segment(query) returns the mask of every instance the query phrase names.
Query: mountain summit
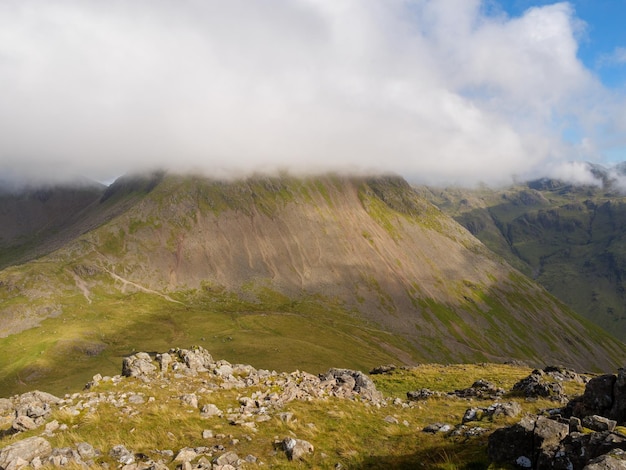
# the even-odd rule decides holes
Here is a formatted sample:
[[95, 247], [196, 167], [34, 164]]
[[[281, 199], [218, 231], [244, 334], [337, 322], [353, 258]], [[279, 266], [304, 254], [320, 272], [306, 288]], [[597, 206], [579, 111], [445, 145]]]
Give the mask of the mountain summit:
[[623, 345], [576, 316], [552, 296], [490, 252], [465, 229], [416, 194], [406, 182], [398, 177], [354, 178], [328, 176], [311, 178], [261, 177], [227, 182], [188, 176], [157, 174], [147, 177], [121, 178], [104, 192], [96, 206], [87, 211], [82, 226], [100, 225], [66, 242], [63, 247], [37, 260], [0, 271], [2, 354], [17, 343], [25, 344], [26, 358], [10, 364], [0, 364], [3, 376], [26, 382], [49, 376], [56, 367], [52, 357], [74, 357], [77, 364], [159, 347], [171, 338], [203, 342], [212, 350], [230, 357], [244, 351], [280, 367], [299, 366], [302, 361], [315, 368], [333, 364], [367, 367], [385, 360], [407, 363], [426, 360], [450, 362], [524, 360], [534, 364], [559, 363], [584, 369], [610, 369], [622, 360], [626, 351]]

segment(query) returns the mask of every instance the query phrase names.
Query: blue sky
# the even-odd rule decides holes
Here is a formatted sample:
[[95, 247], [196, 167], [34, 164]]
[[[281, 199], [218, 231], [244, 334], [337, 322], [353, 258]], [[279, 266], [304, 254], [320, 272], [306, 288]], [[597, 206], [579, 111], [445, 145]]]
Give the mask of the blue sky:
[[608, 165], [626, 159], [626, 38], [620, 23], [626, 18], [626, 0], [574, 0], [567, 2], [520, 0], [160, 0], [63, 0], [1, 0], [0, 13], [0, 179], [59, 180], [84, 176], [105, 182], [124, 173], [161, 168], [226, 176], [287, 170], [296, 173], [327, 172], [371, 173], [394, 172], [414, 181], [432, 184], [505, 184], [525, 178], [552, 176], [589, 183], [591, 177], [583, 161]]

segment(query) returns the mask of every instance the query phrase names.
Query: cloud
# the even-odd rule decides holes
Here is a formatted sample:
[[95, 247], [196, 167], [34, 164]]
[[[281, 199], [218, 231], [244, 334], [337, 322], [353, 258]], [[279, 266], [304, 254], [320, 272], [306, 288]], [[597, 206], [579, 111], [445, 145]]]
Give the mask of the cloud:
[[557, 179], [572, 184], [581, 185], [602, 186], [603, 183], [601, 178], [595, 175], [594, 175], [592, 166], [585, 162], [561, 162], [548, 167], [544, 176]]
[[616, 47], [611, 54], [606, 55], [600, 58], [600, 66], [609, 66], [619, 64], [626, 64], [626, 47]]
[[[79, 0], [3, 0], [0, 11], [0, 174], [51, 179], [83, 175], [102, 180], [127, 172], [160, 167], [223, 174], [235, 171], [342, 171], [395, 172], [421, 182], [506, 182], [577, 154], [587, 158], [582, 142], [601, 138], [596, 129], [607, 129], [607, 121], [621, 109], [577, 58], [576, 30], [581, 26], [567, 2], [531, 9], [518, 19], [486, 11], [479, 0], [134, 0]], [[582, 138], [572, 144], [562, 140], [563, 131], [574, 127]]]

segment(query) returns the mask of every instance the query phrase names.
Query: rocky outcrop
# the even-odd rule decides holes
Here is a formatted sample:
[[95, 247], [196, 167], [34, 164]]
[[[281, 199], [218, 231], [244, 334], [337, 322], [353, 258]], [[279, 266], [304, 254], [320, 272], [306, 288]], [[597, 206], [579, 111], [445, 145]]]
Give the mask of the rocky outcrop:
[[617, 374], [608, 374], [593, 378], [587, 383], [584, 395], [569, 402], [567, 409], [567, 413], [572, 416], [582, 417], [590, 415], [596, 415], [603, 416], [616, 421], [619, 425], [626, 424], [626, 369], [619, 369]]
[[[572, 400], [553, 417], [535, 416], [524, 417], [518, 424], [495, 431], [489, 438], [488, 453], [492, 461], [524, 468], [543, 469], [561, 469], [581, 470], [626, 468], [626, 462], [623, 458], [626, 450], [626, 433], [622, 427], [626, 422], [626, 370], [620, 369], [617, 374], [608, 374], [595, 377], [588, 381], [583, 395]], [[551, 386], [545, 387], [545, 369], [543, 374], [536, 371], [527, 378], [518, 383], [514, 389], [537, 392], [541, 396], [552, 398], [555, 388]], [[575, 376], [570, 374], [569, 380], [577, 380]]]
[[580, 383], [584, 383], [586, 379], [582, 376], [569, 369], [552, 366], [548, 366], [542, 370], [536, 369], [528, 376], [515, 384], [512, 391], [527, 398], [547, 398], [554, 401], [563, 402], [567, 402], [563, 387], [563, 382], [572, 381]]
[[[141, 415], [142, 407], [156, 399], [148, 395], [152, 387], [180, 389], [182, 383], [199, 383], [203, 386], [194, 390], [184, 390], [172, 395], [168, 407], [174, 402], [187, 413], [196, 413], [198, 418], [228, 426], [239, 426], [252, 434], [265, 422], [274, 419], [284, 423], [295, 423], [294, 413], [283, 411], [284, 405], [295, 400], [304, 401], [338, 399], [359, 401], [366, 406], [386, 406], [387, 402], [369, 377], [362, 372], [346, 369], [331, 369], [324, 374], [315, 375], [305, 372], [279, 373], [242, 364], [232, 364], [224, 360], [214, 360], [210, 353], [200, 346], [187, 349], [175, 349], [153, 356], [144, 352], [135, 353], [123, 359], [121, 375], [110, 377], [95, 376], [87, 385], [84, 392], [66, 396], [62, 399], [43, 392], [31, 392], [0, 401], [0, 418], [11, 417], [12, 431], [16, 433], [42, 427], [42, 436], [52, 436], [68, 430], [68, 426], [50, 418], [54, 410], [62, 411], [67, 417], [93, 413], [103, 405], [118, 412], [121, 420], [134, 418]], [[101, 463], [112, 462], [128, 470], [149, 469], [164, 470], [173, 465], [182, 470], [204, 469], [229, 470], [242, 468], [245, 464], [256, 463], [258, 459], [251, 454], [242, 459], [232, 450], [221, 444], [203, 447], [184, 447], [175, 453], [170, 450], [153, 450], [154, 455], [148, 456], [119, 442], [102, 451], [82, 441], [71, 447], [53, 448], [44, 437], [23, 439], [0, 450], [0, 470], [16, 470], [27, 465], [38, 467], [44, 465], [60, 467], [70, 465], [89, 467]], [[282, 451], [287, 460], [305, 460], [314, 453], [314, 445], [308, 441], [289, 436], [275, 443], [275, 449]], [[210, 393], [219, 390], [238, 390], [237, 406], [224, 408], [206, 400]], [[202, 439], [224, 439], [225, 435], [207, 429], [202, 432]], [[112, 386], [113, 390], [106, 392], [97, 390], [103, 383]], [[137, 385], [124, 390], [123, 383]]]

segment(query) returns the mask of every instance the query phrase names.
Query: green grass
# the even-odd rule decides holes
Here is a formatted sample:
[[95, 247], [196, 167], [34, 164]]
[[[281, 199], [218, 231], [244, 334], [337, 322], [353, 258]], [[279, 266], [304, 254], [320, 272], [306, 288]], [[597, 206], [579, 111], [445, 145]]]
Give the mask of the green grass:
[[397, 359], [388, 349], [393, 348], [414, 355], [414, 349], [409, 343], [359, 318], [335, 302], [314, 297], [292, 300], [263, 287], [254, 293], [259, 297], [256, 301], [245, 301], [235, 294], [226, 292], [206, 294], [189, 293], [179, 298], [184, 304], [174, 304], [156, 296], [142, 293], [114, 294], [99, 289], [93, 292], [94, 303], [90, 304], [80, 295], [67, 299], [63, 316], [44, 320], [40, 326], [0, 340], [0, 397], [40, 387], [59, 394], [82, 387], [91, 377], [94, 370], [109, 374], [119, 373], [120, 358], [137, 350], [164, 351], [175, 345], [199, 344], [219, 356], [234, 362], [249, 361], [279, 370], [301, 368], [319, 372], [333, 366], [367, 369]]

